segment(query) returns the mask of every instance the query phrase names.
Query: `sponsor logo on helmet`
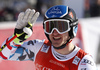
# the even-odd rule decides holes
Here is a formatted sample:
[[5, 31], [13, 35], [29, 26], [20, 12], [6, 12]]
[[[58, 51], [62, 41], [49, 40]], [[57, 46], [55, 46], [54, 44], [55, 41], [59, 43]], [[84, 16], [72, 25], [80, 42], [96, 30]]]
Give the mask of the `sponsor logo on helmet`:
[[69, 13], [69, 14], [71, 18], [75, 18], [74, 17], [72, 12]]
[[45, 15], [47, 18], [58, 18], [62, 17], [67, 14], [68, 10], [67, 11], [68, 7], [67, 6], [59, 5], [57, 6], [52, 7], [49, 9], [48, 10]]

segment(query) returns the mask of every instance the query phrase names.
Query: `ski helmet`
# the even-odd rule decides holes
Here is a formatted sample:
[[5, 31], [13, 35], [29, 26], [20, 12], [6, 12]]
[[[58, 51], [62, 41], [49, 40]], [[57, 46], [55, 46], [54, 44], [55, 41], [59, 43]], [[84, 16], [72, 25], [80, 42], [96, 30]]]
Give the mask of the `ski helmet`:
[[[76, 15], [73, 9], [68, 7], [69, 6], [61, 5], [57, 5], [55, 6], [54, 6], [48, 9], [45, 14], [43, 24], [43, 29], [45, 30], [45, 27], [44, 22], [48, 20], [48, 21], [54, 19], [67, 20], [69, 20], [69, 24], [70, 30], [68, 31], [70, 38], [67, 42], [66, 41], [66, 45], [70, 40], [71, 39], [73, 39], [76, 35], [78, 27], [78, 18], [77, 20]], [[45, 32], [45, 34], [49, 41], [51, 42], [47, 33]], [[60, 49], [62, 47], [61, 45]], [[67, 26], [66, 25], [66, 27], [67, 27]]]

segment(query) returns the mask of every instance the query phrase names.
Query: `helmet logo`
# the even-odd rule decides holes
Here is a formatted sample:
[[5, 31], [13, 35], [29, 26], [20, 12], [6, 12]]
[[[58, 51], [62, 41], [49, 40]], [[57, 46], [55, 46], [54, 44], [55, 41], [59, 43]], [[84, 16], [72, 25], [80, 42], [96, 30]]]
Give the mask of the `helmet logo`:
[[58, 18], [63, 17], [66, 13], [67, 15], [68, 10], [67, 12], [68, 7], [60, 5], [56, 5], [58, 6], [51, 7], [51, 8], [47, 10], [46, 15], [45, 13], [46, 18]]
[[69, 14], [71, 18], [75, 18], [74, 17], [72, 12], [69, 13]]
[[49, 14], [53, 14], [54, 13], [58, 14], [62, 14], [61, 9], [60, 11], [59, 7], [56, 7], [52, 8], [50, 12], [47, 13]]

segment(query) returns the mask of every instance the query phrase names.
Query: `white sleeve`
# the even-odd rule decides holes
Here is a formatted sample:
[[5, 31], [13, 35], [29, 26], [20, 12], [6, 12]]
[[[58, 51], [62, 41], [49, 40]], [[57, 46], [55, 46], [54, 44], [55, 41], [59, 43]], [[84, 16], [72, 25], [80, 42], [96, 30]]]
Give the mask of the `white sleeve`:
[[[35, 39], [37, 40], [32, 40], [24, 42], [21, 46], [17, 47], [18, 46], [14, 45], [13, 40], [12, 43], [11, 41], [9, 45], [8, 43], [4, 49], [3, 47], [3, 49], [0, 53], [0, 58], [8, 60], [14, 60], [19, 61], [30, 60], [34, 60], [38, 52], [43, 44], [45, 40], [41, 40]], [[8, 40], [9, 42], [9, 40], [11, 37], [8, 39], [6, 39], [2, 45], [4, 45]]]
[[89, 55], [85, 55], [81, 61], [80, 61], [79, 65], [78, 70], [96, 70], [96, 66], [95, 62], [94, 62], [92, 57]]
[[37, 54], [44, 42], [44, 40], [40, 40], [36, 39], [37, 40], [32, 40], [24, 42], [20, 47], [18, 47], [14, 54], [9, 60], [15, 60], [20, 61], [33, 60], [34, 61]]

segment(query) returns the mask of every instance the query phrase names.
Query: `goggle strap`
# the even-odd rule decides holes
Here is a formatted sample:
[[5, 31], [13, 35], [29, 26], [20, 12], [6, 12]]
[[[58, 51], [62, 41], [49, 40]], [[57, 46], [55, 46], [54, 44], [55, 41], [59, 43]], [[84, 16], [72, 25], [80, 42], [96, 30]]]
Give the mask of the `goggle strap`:
[[73, 27], [77, 25], [78, 25], [78, 20], [70, 24], [71, 27]]

